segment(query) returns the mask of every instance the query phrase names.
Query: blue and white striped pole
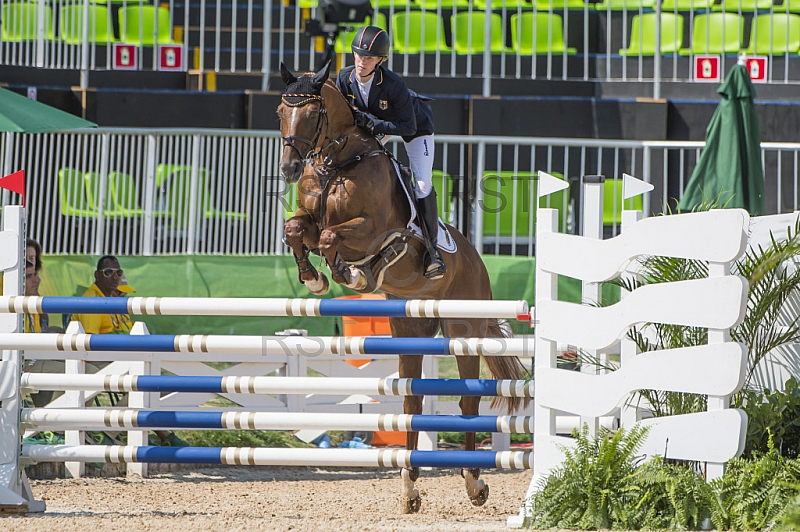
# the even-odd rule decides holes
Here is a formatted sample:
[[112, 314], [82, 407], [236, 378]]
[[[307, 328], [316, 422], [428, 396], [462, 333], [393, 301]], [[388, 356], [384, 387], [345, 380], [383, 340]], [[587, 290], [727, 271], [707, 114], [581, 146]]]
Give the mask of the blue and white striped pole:
[[397, 355], [511, 356], [532, 357], [533, 338], [422, 338], [255, 336], [201, 335], [152, 335], [62, 334], [34, 334], [2, 333], [0, 337], [0, 349], [82, 352], [94, 351], [127, 352], [231, 353], [244, 354], [318, 356], [328, 354], [345, 356], [352, 355]]
[[22, 410], [21, 423], [32, 428], [55, 430], [105, 430], [111, 428], [185, 429], [274, 430], [347, 430], [351, 431], [456, 432], [531, 433], [534, 425], [532, 416], [488, 416], [328, 413], [249, 412], [235, 411], [161, 411], [126, 409], [87, 409], [83, 410], [46, 408], [34, 408]]
[[460, 300], [349, 300], [294, 298], [202, 298], [156, 297], [102, 298], [35, 296], [0, 296], [0, 313], [59, 314], [63, 313], [86, 314], [175, 315], [294, 316], [298, 317], [313, 316], [415, 317], [440, 318], [492, 318], [530, 320], [530, 311], [526, 301]]
[[24, 373], [21, 379], [21, 387], [36, 390], [70, 391], [155, 392], [285, 394], [304, 394], [412, 396], [438, 395], [498, 397], [533, 397], [534, 381], [515, 380], [461, 379], [362, 378], [358, 377], [344, 378], [247, 376], [154, 376], [81, 374], [77, 375]]
[[120, 463], [140, 462], [147, 463], [196, 463], [230, 465], [237, 465], [373, 467], [418, 467], [504, 469], [531, 469], [533, 464], [533, 453], [526, 451], [410, 451], [399, 449], [351, 449], [277, 448], [190, 447], [114, 446], [23, 445], [22, 457], [33, 462], [62, 462], [66, 461]]

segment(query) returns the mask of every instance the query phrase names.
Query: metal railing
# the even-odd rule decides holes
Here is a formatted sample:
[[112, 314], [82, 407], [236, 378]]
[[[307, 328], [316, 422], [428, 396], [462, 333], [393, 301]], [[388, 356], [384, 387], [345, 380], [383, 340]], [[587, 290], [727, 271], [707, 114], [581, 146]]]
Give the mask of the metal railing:
[[[738, 52], [765, 55], [768, 83], [800, 83], [800, 58], [795, 41], [780, 37], [796, 30], [800, 14], [790, 12], [789, 3], [750, 12], [720, 4], [714, 11], [706, 0], [694, 0], [695, 9], [683, 10], [676, 1], [666, 7], [649, 1], [588, 3], [577, 0], [540, 0], [530, 3], [487, 2], [485, 6], [443, 1], [433, 4], [407, 2], [402, 7], [380, 0], [374, 4], [373, 21], [387, 28], [394, 42], [388, 65], [403, 75], [482, 79], [482, 94], [492, 94], [492, 79], [534, 79], [651, 81], [657, 97], [661, 80], [681, 81], [694, 79], [694, 55], [720, 55], [722, 72], [735, 63]], [[0, 42], [0, 64], [82, 70], [85, 86], [92, 71], [119, 68], [156, 70], [164, 67], [160, 45], [179, 45], [183, 59], [178, 70], [261, 75], [263, 89], [267, 89], [269, 76], [281, 61], [296, 70], [316, 69], [324, 51], [324, 38], [305, 35], [305, 20], [319, 17], [318, 8], [304, 8], [270, 0], [260, 3], [249, 0], [171, 0], [155, 5], [143, 0], [129, 0], [97, 5], [85, 0], [33, 0], [29, 2], [0, 0], [2, 35]], [[345, 28], [335, 43], [340, 67], [352, 61], [348, 54], [351, 35]], [[138, 57], [134, 63], [122, 61], [122, 53], [129, 62], [131, 52]], [[654, 56], [656, 37], [663, 44]], [[134, 48], [114, 48], [118, 44], [129, 44]], [[719, 10], [735, 17], [726, 19]]]
[[[49, 254], [272, 254], [289, 252], [282, 243], [283, 221], [295, 208], [294, 191], [279, 178], [280, 134], [276, 131], [134, 129], [108, 128], [32, 135], [8, 133], [0, 146], [0, 158], [5, 175], [23, 168], [26, 172], [29, 232]], [[559, 210], [561, 230], [576, 232], [582, 209], [578, 186], [570, 186], [570, 191], [536, 201], [536, 173], [541, 170], [570, 180], [599, 173], [611, 179], [627, 173], [654, 184], [655, 190], [640, 203], [645, 215], [674, 210], [705, 143], [701, 142], [637, 141], [549, 138], [452, 136], [436, 136], [434, 184], [438, 192], [441, 217], [467, 234], [484, 253], [533, 256], [536, 209], [547, 206]], [[800, 194], [800, 143], [761, 143], [766, 189], [766, 215], [797, 211]], [[611, 235], [617, 232], [623, 205], [618, 191], [608, 195], [605, 223]], [[18, 202], [17, 197], [3, 190], [0, 205]], [[397, 141], [390, 146], [402, 161], [405, 152]]]

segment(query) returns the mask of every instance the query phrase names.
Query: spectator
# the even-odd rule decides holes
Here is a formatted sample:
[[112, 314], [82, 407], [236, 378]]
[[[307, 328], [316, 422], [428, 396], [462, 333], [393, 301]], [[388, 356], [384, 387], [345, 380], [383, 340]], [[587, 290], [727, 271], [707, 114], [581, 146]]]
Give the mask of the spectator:
[[[83, 295], [85, 297], [123, 297], [132, 290], [126, 283], [121, 285], [124, 274], [116, 257], [107, 255], [99, 259], [94, 275], [95, 281]], [[79, 321], [87, 334], [129, 334], [132, 326], [132, 322], [128, 314], [116, 314], [112, 315], [102, 314], [73, 314], [70, 321]]]
[[[25, 284], [25, 296], [39, 296], [39, 286], [41, 280], [39, 274], [42, 268], [41, 251], [41, 246], [37, 241], [29, 238], [26, 242], [26, 246], [25, 257], [26, 261]], [[47, 314], [25, 314], [24, 319], [24, 332], [34, 332], [39, 333], [48, 331], [49, 317]]]
[[[128, 284], [117, 258], [111, 255], [107, 255], [100, 258], [94, 273], [95, 283], [82, 296], [87, 297], [126, 297], [126, 294], [134, 291]], [[103, 315], [99, 314], [87, 314], [79, 315], [73, 314], [70, 321], [79, 321], [87, 334], [129, 334], [132, 326], [132, 322], [128, 314]], [[187, 444], [172, 432], [164, 430], [153, 431], [158, 439], [151, 436], [150, 441], [151, 445], [187, 446]], [[127, 395], [115, 405], [118, 406], [127, 406]], [[115, 438], [115, 433], [105, 432]]]

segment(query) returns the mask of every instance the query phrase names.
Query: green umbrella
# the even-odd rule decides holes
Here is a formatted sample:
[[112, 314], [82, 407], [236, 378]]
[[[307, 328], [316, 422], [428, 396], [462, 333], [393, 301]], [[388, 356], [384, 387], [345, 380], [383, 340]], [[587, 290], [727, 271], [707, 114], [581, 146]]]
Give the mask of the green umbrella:
[[742, 65], [735, 65], [717, 91], [722, 98], [706, 130], [706, 143], [680, 202], [681, 211], [690, 211], [705, 202], [714, 202], [729, 208], [744, 208], [754, 215], [765, 214], [764, 179], [761, 163], [760, 129], [753, 102], [755, 91], [746, 67]]
[[96, 124], [85, 120], [50, 106], [35, 101], [6, 89], [0, 88], [0, 132], [38, 133], [79, 128], [96, 127]]

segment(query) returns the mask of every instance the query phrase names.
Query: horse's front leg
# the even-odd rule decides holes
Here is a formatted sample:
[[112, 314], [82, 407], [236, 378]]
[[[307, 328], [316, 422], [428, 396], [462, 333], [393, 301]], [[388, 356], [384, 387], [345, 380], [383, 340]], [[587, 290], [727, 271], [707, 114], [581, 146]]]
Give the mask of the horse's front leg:
[[328, 278], [323, 273], [318, 271], [310, 261], [309, 248], [318, 247], [319, 237], [319, 230], [313, 218], [306, 212], [300, 210], [297, 214], [285, 222], [284, 231], [286, 242], [292, 250], [298, 267], [299, 279], [313, 294], [320, 295], [325, 294], [329, 288]]
[[337, 256], [338, 248], [344, 244], [348, 249], [366, 252], [369, 248], [371, 233], [373, 229], [371, 221], [364, 217], [357, 217], [346, 222], [326, 228], [321, 232], [319, 240], [319, 248], [331, 269], [332, 279], [339, 284], [343, 284], [355, 290], [361, 290], [367, 287], [367, 280], [361, 271], [346, 266]]

